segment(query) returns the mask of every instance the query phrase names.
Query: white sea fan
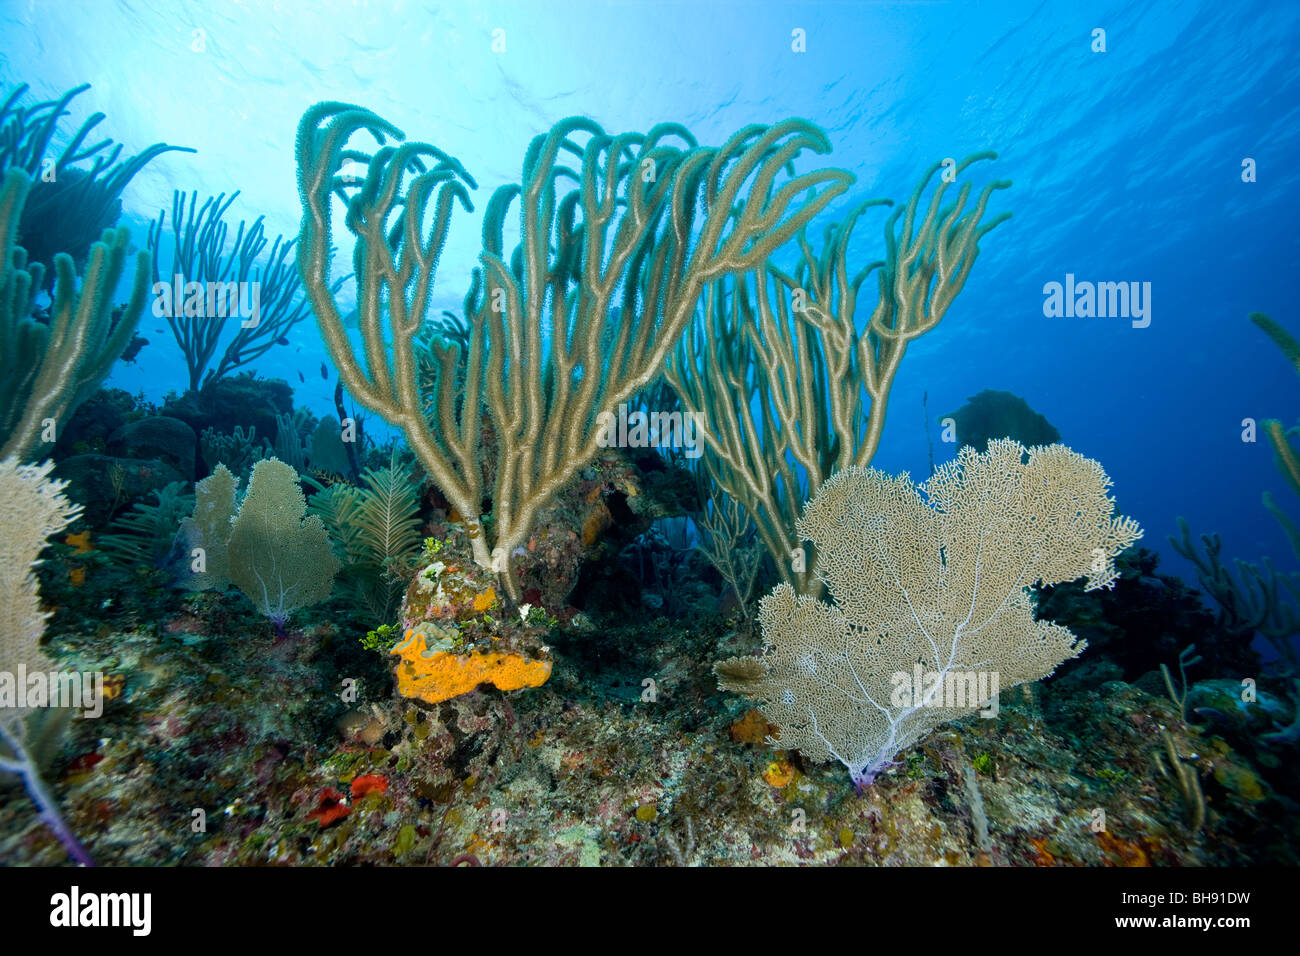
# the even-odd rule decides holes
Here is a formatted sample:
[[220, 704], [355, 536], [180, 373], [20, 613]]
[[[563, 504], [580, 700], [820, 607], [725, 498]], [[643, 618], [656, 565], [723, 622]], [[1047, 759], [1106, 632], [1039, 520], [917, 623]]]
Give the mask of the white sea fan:
[[722, 687], [756, 697], [767, 719], [780, 727], [779, 743], [815, 760], [843, 762], [857, 785], [866, 785], [902, 751], [948, 720], [970, 715], [980, 702], [958, 707], [934, 696], [895, 695], [900, 674], [912, 674], [917, 667], [945, 687], [972, 671], [995, 673], [1002, 689], [1048, 676], [1062, 661], [1078, 655], [1086, 644], [1061, 625], [1034, 620], [1031, 586], [1088, 578], [1088, 589], [1113, 585], [1115, 557], [1142, 535], [1134, 520], [1114, 517], [1108, 478], [1099, 464], [1059, 444], [1027, 450], [1015, 441], [995, 440], [982, 455], [968, 446], [919, 489], [907, 476], [893, 477], [873, 469], [848, 468], [834, 476], [807, 505], [797, 530], [817, 545], [817, 578], [827, 586], [830, 602], [799, 594], [784, 583], [761, 601], [760, 615], [766, 646], [762, 657], [724, 661], [717, 667]]
[[[21, 663], [30, 671], [50, 669], [50, 663], [38, 646], [49, 614], [42, 610], [36, 579], [32, 571], [49, 537], [67, 527], [81, 513], [81, 505], [70, 501], [62, 494], [67, 482], [50, 479], [51, 461], [29, 466], [11, 457], [0, 462], [0, 526], [5, 529], [0, 538], [0, 671], [15, 673]], [[16, 710], [0, 711], [0, 721], [22, 716]]]

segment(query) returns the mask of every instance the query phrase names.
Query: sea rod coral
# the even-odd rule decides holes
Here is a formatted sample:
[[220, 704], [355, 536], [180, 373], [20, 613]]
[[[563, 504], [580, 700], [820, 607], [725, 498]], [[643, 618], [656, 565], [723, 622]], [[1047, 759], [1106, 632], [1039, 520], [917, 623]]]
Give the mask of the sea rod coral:
[[127, 228], [105, 230], [100, 240], [90, 245], [85, 271], [78, 277], [72, 257], [62, 252], [53, 257], [55, 281], [48, 323], [33, 318], [33, 304], [45, 281], [45, 268], [39, 263], [28, 264], [26, 251], [17, 245], [18, 223], [33, 182], [20, 167], [6, 170], [0, 190], [0, 455], [31, 459], [52, 440], [78, 406], [97, 390], [130, 341], [144, 305], [147, 286], [148, 254], [138, 253], [129, 302], [119, 310], [112, 307], [112, 295], [124, 272], [130, 239]]
[[[702, 462], [723, 497], [739, 502], [756, 526], [758, 537], [782, 578], [804, 594], [817, 588], [805, 563], [790, 560], [800, 546], [794, 531], [799, 509], [833, 473], [850, 466], [868, 467], [880, 445], [892, 386], [910, 343], [938, 326], [966, 282], [980, 251], [979, 241], [1011, 215], [1005, 212], [986, 216], [990, 200], [1011, 182], [993, 179], [976, 189], [972, 166], [997, 156], [986, 150], [953, 165], [933, 164], [908, 199], [887, 218], [883, 228], [884, 259], [864, 263], [852, 235], [864, 212], [892, 202], [872, 199], [856, 206], [844, 220], [827, 227], [819, 254], [801, 231], [799, 238], [801, 257], [792, 276], [769, 263], [711, 282], [704, 292], [700, 317], [683, 337], [665, 372], [685, 409], [703, 416], [711, 425], [702, 434], [706, 452]], [[874, 273], [877, 288], [874, 304], [864, 325], [858, 319], [859, 293]]]
[[[404, 133], [370, 111], [340, 103], [321, 103], [303, 115], [296, 144], [303, 215], [297, 261], [323, 337], [348, 389], [363, 404], [400, 428], [425, 469], [462, 519], [477, 563], [499, 572], [505, 591], [517, 601], [520, 588], [509, 566], [537, 515], [599, 450], [597, 419], [652, 381], [689, 321], [704, 285], [728, 272], [756, 267], [854, 181], [841, 169], [786, 175], [790, 164], [802, 151], [829, 152], [828, 139], [815, 125], [795, 118], [770, 127], [746, 126], [720, 148], [699, 147], [682, 126], [664, 123], [645, 133], [611, 135], [586, 117], [566, 118], [532, 141], [525, 156], [521, 183], [497, 188], [485, 210], [482, 253], [464, 301], [466, 341], [435, 341], [436, 414], [426, 416], [421, 406], [416, 345], [430, 307], [433, 282], [456, 202], [470, 210], [469, 190], [477, 186], [460, 162], [434, 146], [405, 140]], [[346, 227], [356, 238], [353, 255], [361, 349], [349, 337], [330, 281], [333, 205], [342, 200]], [[485, 417], [496, 440], [493, 487], [486, 493], [482, 452]], [[505, 245], [506, 217], [518, 198], [521, 242], [512, 252]], [[368, 153], [352, 142], [363, 129], [381, 145]], [[492, 543], [483, 524], [484, 498], [492, 500]], [[344, 172], [364, 168], [364, 179]]]

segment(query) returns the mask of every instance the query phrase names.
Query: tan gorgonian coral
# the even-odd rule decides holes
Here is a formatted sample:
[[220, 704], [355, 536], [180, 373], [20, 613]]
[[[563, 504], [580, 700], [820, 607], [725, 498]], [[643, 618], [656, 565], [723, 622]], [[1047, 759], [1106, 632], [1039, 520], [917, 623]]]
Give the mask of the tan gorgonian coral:
[[181, 522], [181, 531], [187, 543], [187, 549], [202, 548], [204, 553], [203, 571], [196, 570], [191, 565], [191, 574], [181, 582], [184, 586], [193, 590], [223, 589], [230, 579], [227, 545], [230, 535], [230, 526], [237, 509], [237, 491], [239, 480], [224, 463], [218, 463], [210, 476], [196, 483], [195, 508], [192, 516]]
[[[729, 273], [757, 268], [854, 182], [844, 170], [818, 169], [795, 175], [793, 162], [802, 152], [829, 153], [826, 134], [805, 119], [746, 126], [719, 148], [700, 147], [680, 124], [658, 124], [648, 132], [611, 135], [585, 116], [564, 118], [528, 146], [520, 183], [499, 186], [485, 207], [480, 264], [470, 278], [461, 333], [431, 330], [429, 312], [455, 205], [469, 210], [475, 181], [458, 160], [432, 145], [406, 140], [402, 131], [363, 108], [328, 101], [308, 109], [299, 125], [296, 149], [303, 217], [297, 253], [299, 268], [325, 343], [351, 396], [402, 431], [424, 470], [456, 511], [478, 565], [494, 569], [506, 594], [518, 604], [522, 585], [510, 566], [528, 540], [535, 519], [600, 451], [601, 418], [653, 382], [692, 317], [703, 287]], [[333, 223], [341, 211], [352, 243], [359, 336], [349, 335], [335, 277]], [[437, 395], [427, 418], [428, 390], [421, 396], [421, 341], [433, 347], [424, 382]], [[495, 448], [495, 469], [485, 470], [483, 455]], [[484, 504], [490, 501], [492, 522], [485, 525]], [[518, 228], [507, 223], [518, 207]]]
[[1109, 479], [1100, 465], [1059, 444], [1027, 450], [1014, 441], [994, 440], [983, 455], [968, 447], [918, 489], [907, 476], [892, 477], [874, 469], [848, 468], [831, 478], [808, 504], [797, 528], [801, 537], [816, 543], [818, 575], [834, 603], [799, 595], [783, 583], [760, 603], [765, 646], [760, 673], [743, 657], [718, 664], [720, 687], [756, 697], [766, 718], [780, 727], [779, 744], [819, 761], [840, 760], [859, 786], [869, 785], [896, 754], [925, 737], [934, 727], [984, 706], [1003, 688], [1040, 679], [1086, 646], [1065, 627], [1034, 619], [1031, 586], [1087, 578], [1087, 590], [1111, 586], [1117, 575], [1112, 560], [1142, 535], [1132, 518], [1114, 519]]
[[61, 252], [53, 258], [55, 277], [47, 323], [34, 318], [33, 307], [46, 278], [43, 264], [27, 262], [27, 252], [16, 243], [23, 210], [33, 183], [21, 169], [9, 168], [0, 181], [0, 457], [36, 458], [61, 430], [81, 403], [97, 390], [130, 342], [142, 311], [148, 287], [148, 255], [142, 251], [136, 254], [136, 270], [128, 302], [120, 311], [113, 307], [113, 294], [125, 270], [130, 237], [126, 227], [105, 230], [101, 240], [92, 244], [80, 277], [71, 255]]
[[329, 597], [339, 565], [320, 517], [307, 514], [306, 501], [295, 469], [273, 457], [254, 464], [247, 493], [232, 524], [227, 546], [230, 578], [265, 616], [269, 617], [280, 632], [292, 611], [318, 603]]
[[278, 459], [270, 458], [255, 463], [246, 494], [237, 502], [237, 478], [223, 465], [219, 465], [212, 475], [197, 484], [195, 514], [181, 525], [193, 558], [189, 586], [195, 589], [222, 588], [232, 583], [241, 589], [262, 614], [271, 619], [280, 634], [293, 611], [328, 599], [339, 565], [321, 517], [306, 514], [307, 507], [296, 470]]
[[[990, 201], [1011, 182], [995, 179], [977, 189], [968, 168], [997, 154], [980, 151], [954, 166], [936, 162], [926, 173], [910, 197], [884, 224], [884, 259], [869, 263], [853, 230], [868, 208], [893, 204], [883, 199], [861, 203], [841, 222], [828, 226], [819, 252], [803, 231], [798, 238], [802, 255], [793, 275], [786, 275], [770, 259], [751, 270], [710, 283], [703, 294], [699, 319], [686, 331], [664, 374], [686, 411], [703, 415], [704, 465], [717, 501], [738, 503], [755, 525], [757, 536], [781, 578], [808, 596], [818, 596], [795, 531], [800, 509], [833, 473], [850, 466], [869, 467], [880, 444], [891, 390], [910, 344], [937, 327], [966, 282], [979, 253], [981, 240], [1011, 214], [986, 215]], [[860, 292], [876, 287], [875, 306], [863, 325]]]

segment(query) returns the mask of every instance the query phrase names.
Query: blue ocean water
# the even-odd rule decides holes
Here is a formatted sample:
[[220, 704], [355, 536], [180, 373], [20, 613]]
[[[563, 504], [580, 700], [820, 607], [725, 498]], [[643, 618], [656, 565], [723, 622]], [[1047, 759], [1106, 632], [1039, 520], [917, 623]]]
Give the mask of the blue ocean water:
[[[477, 219], [492, 188], [519, 178], [519, 160], [530, 138], [569, 114], [586, 113], [609, 130], [641, 130], [663, 120], [685, 123], [703, 143], [717, 144], [745, 124], [802, 116], [825, 128], [835, 148], [826, 161], [854, 172], [857, 186], [824, 215], [829, 220], [867, 196], [904, 199], [932, 161], [990, 148], [1001, 156], [986, 172], [1015, 181], [993, 204], [1015, 215], [986, 238], [969, 282], [940, 327], [913, 346], [896, 384], [878, 467], [925, 477], [937, 418], [985, 387], [1017, 392], [1056, 425], [1069, 445], [1105, 464], [1122, 509], [1139, 520], [1171, 571], [1191, 575], [1164, 540], [1182, 514], [1195, 530], [1223, 533], [1226, 555], [1295, 564], [1281, 532], [1259, 502], [1265, 488], [1296, 509], [1265, 441], [1242, 442], [1242, 419], [1300, 418], [1300, 381], [1274, 347], [1245, 317], [1256, 309], [1295, 329], [1294, 270], [1300, 251], [1300, 187], [1294, 162], [1300, 130], [1300, 6], [1278, 3], [743, 3], [717, 2], [431, 3], [342, 0], [231, 3], [170, 0], [8, 0], [0, 4], [0, 85], [27, 82], [41, 99], [88, 81], [93, 89], [73, 102], [65, 134], [95, 109], [107, 114], [104, 131], [134, 151], [160, 140], [198, 150], [158, 157], [126, 189], [124, 219], [143, 246], [146, 221], [171, 204], [172, 189], [241, 193], [234, 215], [265, 215], [269, 233], [297, 234], [299, 215], [291, 144], [303, 109], [327, 98], [361, 104], [460, 158], [479, 182], [477, 210], [454, 225], [434, 296], [457, 308], [479, 247]], [[1043, 286], [1069, 274], [1083, 280], [1151, 283], [1151, 322], [1145, 329], [1122, 319], [1046, 318]], [[310, 320], [255, 367], [294, 383], [297, 401], [321, 413], [331, 408], [332, 382], [318, 373], [327, 355]], [[155, 399], [185, 386], [181, 356], [160, 322], [146, 315], [140, 330], [151, 342], [136, 365], [119, 365], [110, 383]], [[863, 259], [879, 256], [881, 214], [855, 234]], [[1257, 181], [1242, 182], [1247, 158], [1257, 164]], [[1105, 31], [1105, 52], [1094, 50], [1097, 29]]]

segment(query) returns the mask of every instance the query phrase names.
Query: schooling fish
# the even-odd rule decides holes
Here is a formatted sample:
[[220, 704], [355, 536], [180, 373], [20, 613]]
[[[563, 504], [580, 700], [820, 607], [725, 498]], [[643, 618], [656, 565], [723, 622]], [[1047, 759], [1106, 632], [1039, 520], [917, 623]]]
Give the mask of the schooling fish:
[[328, 379], [328, 372], [326, 364], [322, 361], [320, 368], [320, 372], [322, 379]]
[[287, 336], [282, 336], [276, 339], [276, 345], [286, 346], [290, 344]]
[[301, 382], [305, 383], [305, 378], [300, 369], [298, 372], [298, 374]]

